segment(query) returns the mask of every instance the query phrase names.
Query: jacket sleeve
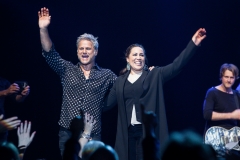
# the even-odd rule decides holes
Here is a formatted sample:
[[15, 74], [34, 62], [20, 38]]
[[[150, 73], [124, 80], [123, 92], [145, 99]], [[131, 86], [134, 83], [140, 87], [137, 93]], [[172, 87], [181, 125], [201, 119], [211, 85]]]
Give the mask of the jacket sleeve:
[[113, 86], [110, 91], [106, 96], [104, 102], [103, 112], [109, 110], [115, 106], [116, 106], [117, 102], [116, 87], [116, 81], [113, 85]]
[[172, 78], [178, 74], [187, 63], [194, 54], [196, 51], [197, 47], [192, 40], [188, 43], [187, 47], [181, 52], [181, 54], [176, 58], [175, 58], [173, 62], [163, 67], [161, 67], [159, 68], [161, 73], [163, 82], [164, 82]]

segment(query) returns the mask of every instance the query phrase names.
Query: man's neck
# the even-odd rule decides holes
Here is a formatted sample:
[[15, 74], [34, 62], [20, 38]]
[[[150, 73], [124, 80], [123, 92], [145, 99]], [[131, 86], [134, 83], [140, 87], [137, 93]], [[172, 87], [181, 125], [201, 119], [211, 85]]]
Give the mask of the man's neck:
[[92, 68], [95, 64], [93, 63], [89, 64], [86, 65], [80, 64], [80, 67], [82, 70], [86, 79], [89, 79], [90, 75], [90, 72]]
[[232, 93], [232, 88], [230, 87], [231, 88], [226, 88], [225, 86], [221, 84], [219, 87], [220, 87], [222, 91], [230, 94]]
[[86, 65], [80, 64], [81, 69], [84, 71], [90, 71], [95, 64], [93, 63], [89, 64]]

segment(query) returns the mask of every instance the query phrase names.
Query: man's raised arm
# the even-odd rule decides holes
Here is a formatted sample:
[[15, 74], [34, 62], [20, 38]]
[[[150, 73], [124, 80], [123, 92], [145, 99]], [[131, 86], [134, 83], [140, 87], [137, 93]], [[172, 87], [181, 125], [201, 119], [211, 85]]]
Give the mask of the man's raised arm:
[[38, 13], [39, 20], [40, 36], [41, 44], [44, 51], [49, 52], [51, 48], [52, 44], [52, 42], [48, 33], [48, 27], [50, 23], [51, 17], [49, 14], [49, 9], [44, 7], [45, 8], [41, 8], [41, 9]]

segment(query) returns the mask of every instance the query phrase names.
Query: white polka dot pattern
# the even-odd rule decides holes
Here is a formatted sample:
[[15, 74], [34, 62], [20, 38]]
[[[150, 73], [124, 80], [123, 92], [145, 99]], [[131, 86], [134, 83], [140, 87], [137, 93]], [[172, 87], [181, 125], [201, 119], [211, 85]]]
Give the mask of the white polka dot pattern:
[[103, 101], [106, 93], [112, 86], [115, 81], [117, 76], [110, 70], [101, 68], [96, 65], [91, 70], [89, 78], [90, 79], [86, 79], [83, 73], [78, 64], [74, 66], [72, 63], [61, 58], [59, 54], [55, 50], [53, 45], [49, 52], [43, 51], [43, 55], [49, 65], [60, 77], [63, 90], [63, 96], [61, 112], [59, 123], [60, 126], [64, 127], [69, 129], [70, 121], [75, 117], [80, 114], [80, 109], [92, 115], [97, 122], [94, 126], [92, 133], [99, 134], [101, 131], [101, 113], [103, 105]]

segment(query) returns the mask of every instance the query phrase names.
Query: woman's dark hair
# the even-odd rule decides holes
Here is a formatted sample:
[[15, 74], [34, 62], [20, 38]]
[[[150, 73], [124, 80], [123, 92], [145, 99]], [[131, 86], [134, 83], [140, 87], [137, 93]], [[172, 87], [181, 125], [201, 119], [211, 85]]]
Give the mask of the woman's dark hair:
[[[143, 46], [139, 44], [135, 43], [137, 44], [133, 44], [129, 46], [126, 50], [125, 54], [125, 58], [128, 58], [132, 49], [132, 48], [137, 47], [138, 47], [142, 48], [145, 56], [145, 64], [148, 64], [148, 61], [146, 56], [146, 52]], [[126, 73], [127, 72], [127, 68], [126, 67], [124, 68], [120, 71], [119, 75], [122, 75]]]

